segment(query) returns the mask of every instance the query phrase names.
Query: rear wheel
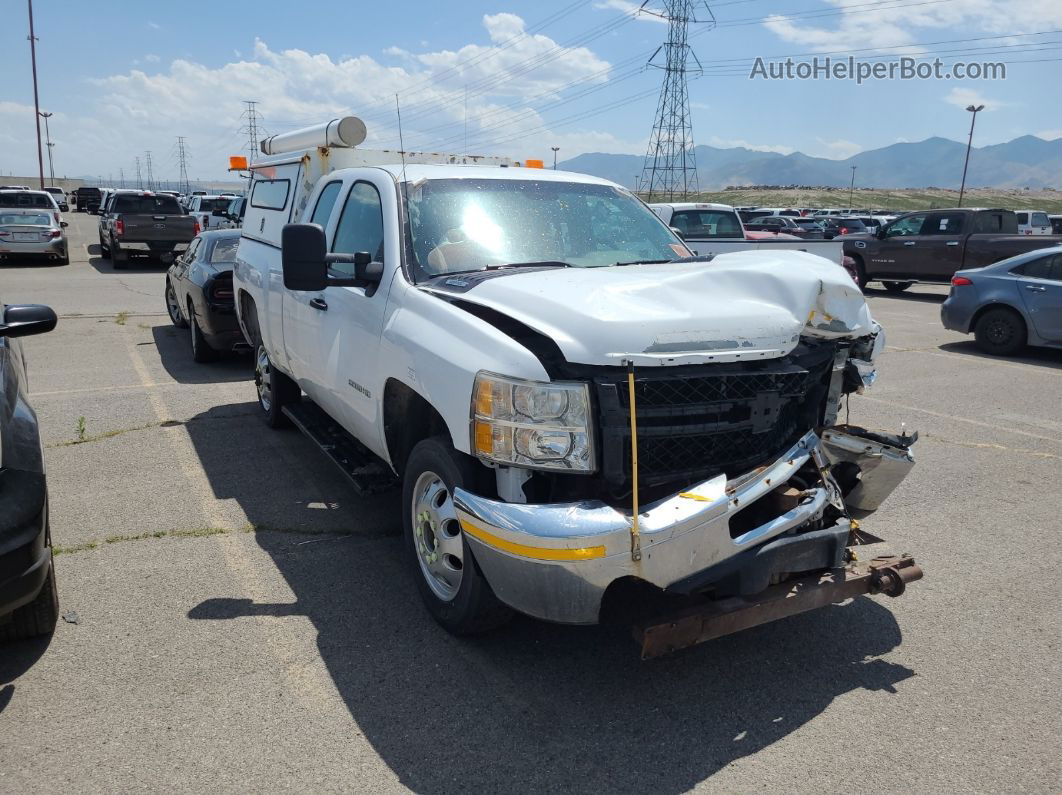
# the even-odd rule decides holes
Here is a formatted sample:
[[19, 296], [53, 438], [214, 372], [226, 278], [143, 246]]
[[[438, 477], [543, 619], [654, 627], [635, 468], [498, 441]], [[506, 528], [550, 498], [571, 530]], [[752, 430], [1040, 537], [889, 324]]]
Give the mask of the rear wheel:
[[1007, 356], [1016, 354], [1026, 345], [1027, 331], [1024, 321], [1016, 311], [1002, 307], [997, 307], [988, 310], [978, 318], [974, 328], [976, 344], [985, 352], [994, 355]]
[[906, 290], [914, 283], [910, 281], [901, 282], [895, 281], [884, 281], [883, 285], [887, 292], [898, 294]]
[[103, 259], [111, 259], [111, 252], [109, 247], [104, 244], [102, 233], [100, 233], [99, 238], [100, 254]]
[[189, 301], [188, 312], [188, 325], [190, 326], [191, 334], [192, 357], [194, 362], [201, 363], [206, 363], [215, 361], [218, 357], [218, 352], [211, 348], [205, 338], [198, 323], [192, 304]]
[[513, 611], [498, 600], [472, 556], [459, 524], [453, 501], [453, 488], [467, 485], [476, 479], [475, 463], [456, 452], [445, 437], [434, 437], [420, 442], [413, 449], [406, 464], [403, 481], [403, 516], [404, 540], [421, 596], [428, 610], [439, 624], [452, 633], [462, 635], [482, 633], [507, 623]]
[[0, 642], [20, 640], [47, 634], [53, 632], [58, 619], [59, 605], [55, 580], [54, 567], [51, 567], [41, 591], [33, 601], [13, 611], [9, 620], [0, 625]]
[[180, 328], [186, 328], [188, 324], [181, 312], [180, 304], [178, 300], [174, 289], [171, 282], [167, 278], [165, 293], [165, 297], [167, 312], [174, 326]]
[[262, 342], [258, 340], [255, 358], [255, 381], [260, 407], [267, 425], [273, 428], [280, 428], [290, 425], [290, 420], [283, 413], [284, 406], [299, 402], [301, 395], [300, 388], [293, 380], [273, 367]]

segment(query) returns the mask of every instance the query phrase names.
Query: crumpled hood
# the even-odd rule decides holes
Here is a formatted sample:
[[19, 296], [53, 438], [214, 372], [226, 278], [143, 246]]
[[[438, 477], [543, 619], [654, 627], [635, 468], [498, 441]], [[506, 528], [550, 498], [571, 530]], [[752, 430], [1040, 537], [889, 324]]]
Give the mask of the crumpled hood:
[[628, 359], [640, 367], [738, 361], [785, 356], [796, 346], [801, 335], [823, 338], [854, 338], [872, 333], [876, 329], [862, 294], [842, 267], [814, 254], [785, 250], [776, 252], [746, 251], [718, 255], [713, 261], [592, 268], [569, 268], [510, 274], [485, 280], [459, 296], [460, 300], [482, 305], [507, 315], [555, 340], [569, 363], [619, 365]]

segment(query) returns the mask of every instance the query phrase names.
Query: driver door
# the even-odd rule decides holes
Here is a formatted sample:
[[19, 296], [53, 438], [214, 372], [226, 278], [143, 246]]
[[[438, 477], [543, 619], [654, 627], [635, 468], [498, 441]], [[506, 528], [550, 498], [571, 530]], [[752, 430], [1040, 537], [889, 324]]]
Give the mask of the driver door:
[[900, 218], [887, 227], [885, 238], [878, 242], [874, 254], [870, 256], [867, 271], [877, 276], [906, 276], [911, 273], [912, 263], [921, 256], [918, 250], [921, 230], [926, 219], [926, 213], [920, 213]]

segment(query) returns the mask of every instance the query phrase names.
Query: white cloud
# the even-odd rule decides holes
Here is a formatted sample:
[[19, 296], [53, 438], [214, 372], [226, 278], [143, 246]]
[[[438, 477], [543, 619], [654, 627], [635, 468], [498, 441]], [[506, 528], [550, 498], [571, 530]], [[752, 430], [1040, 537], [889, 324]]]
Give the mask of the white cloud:
[[818, 27], [813, 23], [805, 24], [800, 18], [776, 14], [766, 19], [764, 26], [784, 41], [805, 46], [814, 51], [856, 50], [889, 47], [897, 54], [914, 54], [922, 51], [917, 45], [918, 34], [924, 31], [952, 31], [960, 24], [991, 33], [1027, 33], [1051, 30], [1062, 26], [1062, 4], [1055, 0], [1030, 0], [1022, 5], [1021, 14], [1015, 14], [1011, 0], [951, 0], [947, 2], [920, 5], [914, 2], [898, 6], [893, 3], [884, 4], [880, 10], [869, 8], [866, 0], [825, 0], [842, 12], [838, 22], [833, 27]]
[[601, 0], [593, 5], [598, 9], [608, 9], [617, 10], [627, 14], [633, 15], [637, 20], [667, 24], [667, 21], [658, 13], [649, 13], [649, 11], [659, 10], [652, 5], [648, 6], [646, 11], [641, 10], [641, 3], [633, 2], [630, 0]]
[[708, 141], [704, 142], [711, 146], [722, 148], [742, 147], [754, 151], [769, 152], [773, 152], [785, 155], [793, 153], [796, 150], [792, 147], [781, 145], [755, 144], [742, 139], [726, 139], [716, 136], [712, 136]]
[[[457, 151], [464, 149], [465, 90], [468, 85], [469, 150], [553, 159], [549, 146], [560, 145], [562, 159], [590, 149], [619, 152], [644, 150], [644, 145], [605, 132], [554, 130], [535, 109], [575, 82], [588, 86], [607, 82], [610, 64], [585, 47], [563, 47], [547, 36], [526, 33], [522, 19], [509, 13], [483, 16], [488, 41], [450, 50], [411, 53], [398, 65], [388, 65], [367, 55], [338, 57], [296, 49], [274, 50], [258, 39], [251, 54], [213, 68], [187, 57], [174, 59], [156, 74], [135, 67], [124, 73], [87, 80], [86, 98], [92, 113], [52, 127], [56, 140], [67, 130], [77, 130], [79, 145], [56, 149], [57, 161], [68, 175], [131, 171], [134, 156], [152, 149], [156, 174], [166, 178], [175, 173], [174, 136], [186, 135], [194, 179], [222, 176], [227, 155], [246, 150], [242, 100], [258, 99], [262, 136], [350, 113], [364, 117], [370, 131], [366, 146], [397, 146], [393, 95], [400, 93], [406, 146]], [[5, 159], [20, 171], [31, 165], [30, 149], [4, 147]], [[21, 140], [26, 135], [21, 121], [6, 122], [11, 110], [0, 104], [0, 140], [16, 126]], [[574, 103], [557, 112], [559, 116], [575, 114], [580, 106]], [[113, 136], [114, 118], [122, 118], [122, 137]], [[541, 64], [532, 71], [520, 67], [532, 59]]]
[[160, 57], [155, 54], [148, 54], [143, 57], [144, 61], [148, 63], [157, 63], [160, 61]]
[[1007, 102], [987, 98], [979, 92], [973, 89], [955, 87], [944, 97], [944, 101], [952, 105], [963, 108], [971, 105], [975, 106], [984, 105], [984, 111], [994, 111], [1012, 104]]
[[1054, 140], [1062, 137], [1062, 128], [1057, 129], [1051, 129], [1039, 131], [1034, 134], [1038, 137], [1047, 140]]
[[161, 29], [161, 25], [157, 23], [152, 21], [147, 21], [147, 26], [155, 30], [157, 30]]
[[817, 137], [816, 139], [819, 144], [818, 150], [810, 154], [821, 157], [840, 160], [845, 159], [863, 151], [863, 147], [858, 144], [851, 141], [840, 139], [831, 141]]

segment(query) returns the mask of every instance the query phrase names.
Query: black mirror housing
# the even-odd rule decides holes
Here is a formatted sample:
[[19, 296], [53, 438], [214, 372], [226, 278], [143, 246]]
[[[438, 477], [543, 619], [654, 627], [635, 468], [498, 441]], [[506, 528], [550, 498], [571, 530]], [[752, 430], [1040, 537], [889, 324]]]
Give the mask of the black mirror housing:
[[672, 226], [673, 227], [669, 227], [670, 231], [677, 237], [681, 240], [685, 240], [685, 236], [684, 232], [680, 229]]
[[284, 285], [287, 289], [299, 291], [321, 291], [328, 285], [327, 267], [327, 249], [324, 229], [318, 224], [286, 224], [282, 230], [281, 242]]
[[3, 314], [3, 321], [0, 325], [0, 337], [14, 338], [27, 336], [49, 332], [54, 329], [57, 323], [57, 317], [54, 311], [47, 305], [25, 304], [7, 306]]

